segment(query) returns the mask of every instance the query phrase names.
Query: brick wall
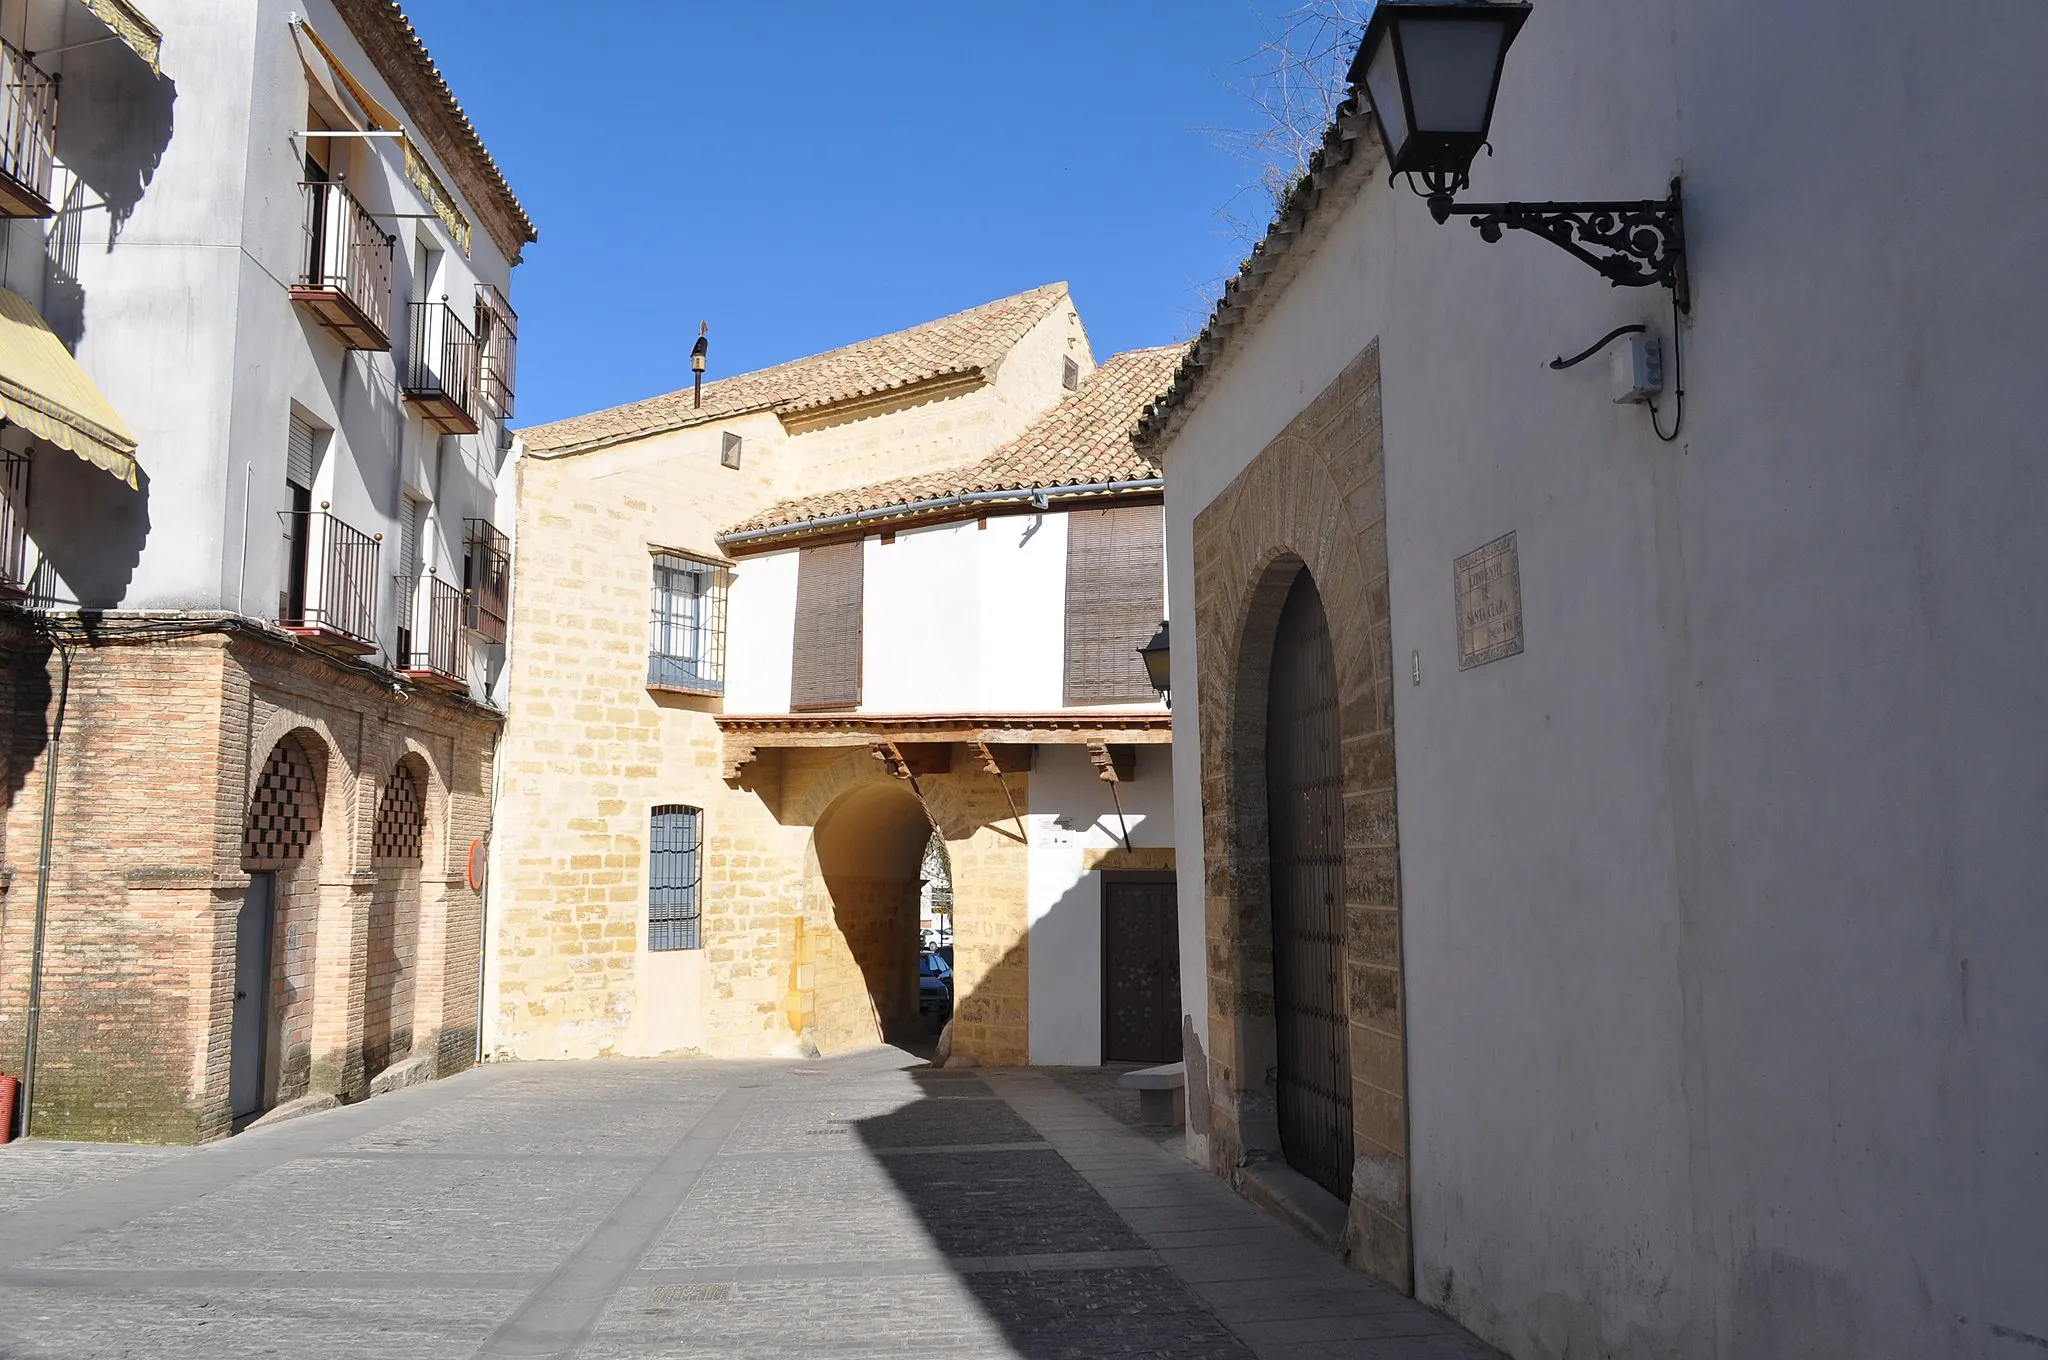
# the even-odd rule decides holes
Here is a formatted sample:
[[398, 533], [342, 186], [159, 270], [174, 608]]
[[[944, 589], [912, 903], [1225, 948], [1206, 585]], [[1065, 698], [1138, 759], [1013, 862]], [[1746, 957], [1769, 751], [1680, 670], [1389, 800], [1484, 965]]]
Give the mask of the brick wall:
[[[488, 827], [489, 765], [498, 719], [487, 711], [421, 694], [408, 697], [284, 641], [209, 632], [145, 642], [124, 638], [119, 616], [104, 621], [97, 645], [76, 645], [58, 763], [35, 1128], [39, 1136], [189, 1142], [227, 1133], [237, 918], [253, 872], [275, 872], [277, 893], [268, 1095], [278, 1102], [315, 1090], [360, 1097], [379, 1055], [366, 1051], [367, 933], [376, 877], [371, 871], [373, 811], [399, 756], [411, 753], [431, 775], [435, 859], [427, 865], [443, 882], [460, 873], [461, 849]], [[60, 668], [45, 644], [20, 642], [8, 682], [16, 696], [8, 739], [5, 893], [0, 899], [0, 1055], [21, 1053], [47, 747]], [[316, 784], [313, 833], [303, 855], [268, 859], [247, 855], [248, 805], [271, 751], [287, 738], [303, 751]], [[465, 1065], [473, 1038], [477, 942], [475, 894], [458, 893], [447, 912], [442, 971], [468, 979], [426, 1008], [415, 995], [408, 1025], [433, 1039], [435, 1071]]]

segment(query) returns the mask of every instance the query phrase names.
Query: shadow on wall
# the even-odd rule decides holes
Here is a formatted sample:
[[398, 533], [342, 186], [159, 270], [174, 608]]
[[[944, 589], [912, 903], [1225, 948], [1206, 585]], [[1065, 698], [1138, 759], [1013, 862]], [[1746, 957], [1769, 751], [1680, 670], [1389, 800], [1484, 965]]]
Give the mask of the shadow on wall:
[[118, 609], [127, 593], [151, 528], [149, 497], [151, 479], [146, 469], [138, 472], [139, 489], [132, 489], [102, 469], [62, 449], [39, 443], [34, 454], [30, 506], [30, 533], [49, 566], [69, 588], [78, 606], [86, 610]]
[[152, 182], [173, 134], [177, 83], [154, 73], [121, 42], [105, 42], [64, 53], [63, 67], [68, 89], [80, 92], [64, 101], [59, 127], [57, 155], [92, 191], [91, 204], [104, 204], [110, 218], [106, 244], [109, 252]]

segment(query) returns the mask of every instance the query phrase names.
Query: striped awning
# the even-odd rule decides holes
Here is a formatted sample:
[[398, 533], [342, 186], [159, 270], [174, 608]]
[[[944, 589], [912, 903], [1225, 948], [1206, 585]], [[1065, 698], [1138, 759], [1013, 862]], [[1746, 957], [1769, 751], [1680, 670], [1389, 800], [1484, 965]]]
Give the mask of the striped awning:
[[84, 4], [118, 37], [149, 65], [153, 72], [160, 72], [162, 34], [130, 0], [81, 0]]
[[109, 472], [133, 488], [138, 486], [137, 441], [113, 408], [27, 299], [0, 287], [0, 416], [43, 440], [70, 451]]
[[[349, 94], [373, 129], [399, 135], [405, 158], [405, 176], [449, 231], [461, 251], [467, 256], [472, 246], [472, 227], [455, 198], [399, 119], [369, 91], [304, 19], [295, 21], [295, 30], [311, 44], [332, 75]], [[302, 58], [311, 70], [311, 62], [302, 49]]]

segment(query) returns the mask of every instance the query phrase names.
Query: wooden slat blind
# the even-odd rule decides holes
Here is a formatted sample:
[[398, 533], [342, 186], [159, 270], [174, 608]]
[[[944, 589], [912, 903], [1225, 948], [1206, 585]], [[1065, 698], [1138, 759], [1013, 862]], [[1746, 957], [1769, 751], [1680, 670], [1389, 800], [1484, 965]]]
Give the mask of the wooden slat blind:
[[1164, 613], [1162, 507], [1152, 505], [1079, 510], [1069, 513], [1065, 627], [1065, 702], [1069, 704], [1105, 702], [1142, 702], [1157, 698], [1136, 650], [1152, 638]]
[[857, 541], [800, 550], [795, 618], [791, 703], [792, 710], [852, 707], [860, 703], [862, 674], [863, 542]]

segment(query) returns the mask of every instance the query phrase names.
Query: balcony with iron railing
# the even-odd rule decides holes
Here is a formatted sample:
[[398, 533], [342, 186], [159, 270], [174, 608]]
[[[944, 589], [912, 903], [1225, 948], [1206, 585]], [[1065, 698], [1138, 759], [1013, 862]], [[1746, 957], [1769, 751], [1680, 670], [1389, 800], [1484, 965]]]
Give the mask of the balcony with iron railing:
[[506, 641], [509, 611], [510, 558], [509, 539], [483, 518], [465, 520], [465, 565], [464, 570], [465, 626], [490, 643], [502, 644]]
[[410, 347], [404, 381], [404, 399], [419, 410], [428, 425], [443, 434], [467, 434], [479, 431], [480, 346], [476, 334], [444, 300], [411, 303]]
[[397, 669], [416, 683], [450, 692], [468, 689], [462, 637], [463, 592], [431, 573], [415, 581], [400, 580], [400, 588], [405, 600], [405, 624], [399, 631]]
[[511, 419], [514, 413], [514, 395], [516, 376], [517, 316], [501, 292], [491, 284], [481, 282], [477, 287], [477, 323], [481, 346], [481, 394], [485, 407], [503, 421]]
[[287, 549], [287, 579], [280, 597], [278, 625], [313, 646], [356, 657], [376, 651], [377, 568], [382, 536], [366, 534], [332, 515], [324, 501], [319, 509], [281, 511]]
[[391, 346], [395, 236], [388, 235], [340, 180], [302, 182], [304, 251], [302, 272], [290, 289], [291, 298], [351, 350], [387, 351]]
[[0, 41], [0, 218], [47, 218], [55, 212], [51, 199], [59, 83], [16, 47]]
[[21, 600], [31, 593], [32, 571], [29, 565], [28, 502], [30, 459], [25, 453], [0, 452], [0, 601]]

